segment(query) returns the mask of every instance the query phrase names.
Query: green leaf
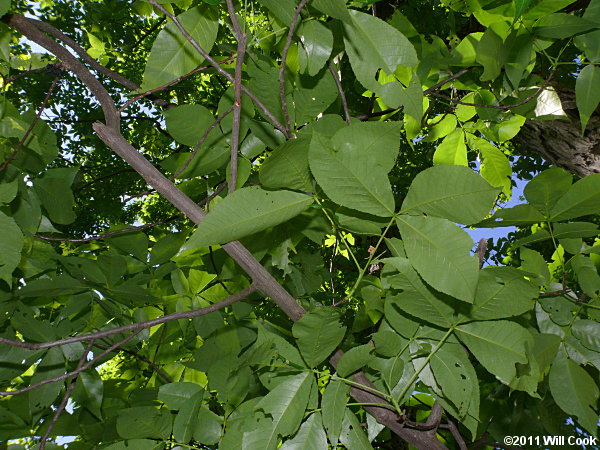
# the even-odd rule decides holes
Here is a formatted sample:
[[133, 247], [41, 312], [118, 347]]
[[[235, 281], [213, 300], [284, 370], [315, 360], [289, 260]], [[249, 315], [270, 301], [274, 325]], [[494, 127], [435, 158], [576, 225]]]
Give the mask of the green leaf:
[[11, 0], [1, 0], [0, 3], [0, 16], [2, 16], [6, 14], [9, 10], [11, 6]]
[[298, 215], [313, 202], [313, 198], [304, 194], [287, 191], [267, 191], [255, 186], [238, 189], [218, 203], [201, 222], [197, 229], [186, 244], [185, 249], [189, 249], [230, 242], [266, 229], [284, 222]]
[[587, 348], [595, 352], [600, 352], [600, 323], [592, 320], [578, 319], [574, 323], [571, 329], [572, 334]]
[[482, 228], [488, 227], [490, 228], [512, 226], [525, 226], [545, 221], [544, 220], [544, 216], [539, 211], [528, 204], [520, 204], [510, 208], [498, 209], [491, 218], [485, 220], [476, 225]]
[[315, 76], [321, 69], [330, 57], [333, 47], [333, 34], [327, 27], [320, 22], [313, 20], [314, 21], [303, 22], [297, 32], [299, 36], [300, 42], [298, 49], [299, 66], [301, 71], [311, 76]]
[[294, 0], [259, 0], [259, 2], [273, 14], [278, 21], [287, 26], [291, 24], [294, 14], [296, 7]]
[[472, 397], [472, 391], [476, 389], [478, 383], [473, 383], [476, 379], [474, 369], [468, 359], [457, 357], [456, 352], [446, 350], [444, 344], [438, 351], [434, 353], [430, 361], [430, 365], [436, 381], [443, 396], [451, 402], [461, 417], [464, 417], [469, 407]]
[[513, 0], [513, 3], [515, 7], [515, 20], [521, 17], [527, 10], [530, 6], [532, 2], [532, 0]]
[[452, 324], [452, 319], [454, 315], [454, 310], [451, 305], [446, 302], [441, 295], [429, 287], [425, 285], [412, 266], [407, 258], [394, 257], [385, 259], [386, 266], [393, 266], [399, 273], [390, 282], [393, 288], [402, 289], [404, 292], [398, 295], [386, 297], [384, 307], [386, 318], [392, 325], [399, 310], [403, 311], [413, 316], [425, 321], [448, 329]]
[[529, 281], [525, 279], [523, 272], [507, 267], [491, 267], [481, 270], [474, 302], [468, 317], [478, 320], [489, 320], [521, 315], [534, 307], [538, 292], [537, 288]]
[[599, 389], [594, 379], [581, 367], [573, 361], [566, 357], [565, 350], [560, 348], [550, 370], [549, 381], [550, 390], [557, 405], [568, 414], [576, 416], [579, 422], [591, 435], [596, 436], [597, 430], [598, 416], [594, 409], [596, 406], [599, 396]]
[[369, 362], [370, 367], [378, 371], [383, 382], [391, 389], [392, 387], [397, 385], [403, 374], [404, 368], [404, 363], [402, 355], [398, 354], [400, 350], [396, 349], [396, 355], [388, 358], [375, 358]]
[[560, 198], [551, 210], [550, 217], [550, 221], [562, 221], [586, 215], [593, 214], [600, 212], [600, 174], [596, 173], [587, 176], [571, 186], [568, 192]]
[[310, 140], [303, 138], [299, 138], [287, 141], [275, 149], [261, 166], [260, 171], [260, 181], [265, 187], [272, 188], [286, 188], [298, 190], [306, 192], [311, 192], [313, 188], [311, 175], [309, 170], [308, 159]]
[[346, 409], [347, 397], [349, 393], [350, 386], [342, 380], [335, 380], [331, 379], [324, 391], [321, 404], [323, 417], [323, 423], [330, 441], [334, 447], [337, 445], [342, 428], [342, 424]]
[[509, 384], [517, 377], [517, 371], [516, 364], [524, 364], [528, 363], [527, 348], [533, 349], [533, 337], [525, 328], [513, 322], [499, 320], [497, 321], [475, 322], [458, 326], [456, 329], [458, 338], [462, 341], [486, 369], [504, 383]]
[[[152, 46], [143, 77], [142, 90], [149, 90], [163, 85], [191, 71], [201, 65], [204, 59], [191, 44], [181, 33], [174, 23], [168, 23], [159, 33]], [[219, 25], [217, 17], [211, 8], [196, 7], [188, 10], [176, 17], [181, 25], [202, 48], [205, 52], [209, 53], [216, 39]]]
[[476, 60], [484, 67], [484, 71], [480, 78], [483, 81], [493, 80], [499, 76], [503, 65], [505, 61], [505, 47], [502, 38], [491, 28], [487, 28], [477, 45], [476, 56]]
[[351, 23], [352, 19], [346, 6], [345, 0], [313, 0], [310, 5], [322, 12], [326, 15], [339, 20], [349, 23]]
[[600, 277], [593, 261], [588, 257], [578, 254], [573, 257], [570, 262], [579, 283], [584, 293], [585, 293], [593, 297], [597, 296], [600, 289]]
[[463, 130], [459, 128], [454, 131], [444, 138], [442, 142], [438, 146], [434, 154], [433, 160], [434, 164], [451, 165], [459, 165], [466, 166], [468, 165], [466, 144], [465, 143], [464, 134]]
[[[31, 385], [38, 383], [45, 380], [54, 378], [65, 374], [65, 362], [63, 354], [57, 346], [49, 349], [38, 365], [30, 382]], [[64, 384], [64, 380], [46, 384], [36, 389], [33, 393], [29, 395], [29, 410], [33, 413], [38, 413], [51, 405], [60, 393]]]
[[456, 129], [457, 121], [457, 117], [453, 114], [446, 114], [442, 116], [437, 116], [429, 120], [428, 125], [432, 127], [427, 131], [427, 134], [423, 140], [425, 142], [432, 142], [436, 140], [444, 137]]
[[19, 264], [21, 257], [21, 253], [24, 243], [24, 239], [23, 234], [18, 226], [13, 219], [0, 212], [0, 228], [2, 231], [0, 234], [0, 279], [4, 280], [10, 286], [12, 286], [12, 273]]
[[298, 432], [293, 439], [284, 442], [280, 449], [281, 450], [327, 450], [328, 448], [327, 437], [324, 430], [321, 415], [319, 412], [315, 412], [303, 423]]
[[447, 219], [457, 223], [471, 224], [479, 221], [488, 214], [498, 193], [498, 189], [493, 187], [480, 176], [467, 167], [455, 166], [435, 166], [422, 171], [414, 178], [409, 191], [402, 205], [401, 213], [424, 213], [428, 215]]
[[[475, 142], [480, 153], [481, 157], [480, 173], [483, 178], [490, 183], [491, 186], [500, 187], [505, 194], [509, 195], [511, 191], [511, 183], [512, 169], [506, 155], [500, 150], [485, 140], [480, 138], [475, 138]], [[469, 144], [472, 149], [472, 144], [472, 139], [469, 139]]]
[[166, 410], [162, 410], [147, 406], [139, 406], [120, 410], [116, 423], [116, 429], [120, 436], [125, 439], [147, 438], [160, 439], [168, 439], [172, 431], [172, 421], [171, 416]]
[[340, 441], [346, 448], [354, 450], [372, 450], [373, 448], [369, 442], [367, 436], [361, 426], [357, 418], [351, 410], [345, 407], [344, 419], [342, 425], [342, 431], [340, 435]]
[[53, 222], [61, 224], [68, 224], [74, 221], [76, 217], [73, 211], [74, 201], [73, 194], [70, 187], [77, 171], [77, 168], [57, 168], [47, 170], [42, 178], [36, 180], [34, 186], [37, 194]]
[[582, 134], [584, 133], [587, 124], [590, 118], [600, 103], [600, 93], [597, 87], [600, 83], [600, 68], [590, 64], [582, 69], [577, 78], [576, 83], [576, 102], [580, 117]]
[[[164, 112], [168, 132], [178, 142], [191, 147], [195, 147], [200, 139], [216, 119], [211, 112], [204, 106], [197, 104], [188, 104], [172, 108]], [[210, 133], [199, 150], [200, 154], [204, 153], [210, 147], [222, 136], [219, 128], [215, 127]]]
[[302, 421], [307, 405], [314, 378], [311, 372], [306, 371], [287, 379], [279, 384], [275, 388], [259, 401], [256, 408], [262, 410], [272, 418], [272, 422], [267, 421], [269, 426], [261, 426], [257, 429], [244, 434], [244, 444], [251, 443], [247, 448], [262, 448], [266, 449], [275, 448], [279, 441], [279, 436], [287, 436], [295, 433]]
[[352, 23], [344, 23], [345, 34], [344, 39], [345, 48], [354, 73], [359, 82], [367, 89], [378, 92], [382, 86], [375, 78], [378, 69], [382, 69], [387, 75], [392, 75], [399, 66], [415, 66], [418, 62], [416, 51], [408, 39], [399, 31], [380, 19], [369, 14], [356, 11], [350, 11], [352, 18]]
[[581, 34], [599, 27], [595, 23], [580, 17], [574, 15], [563, 13], [555, 13], [544, 16], [537, 21], [533, 29], [533, 34], [537, 37], [554, 40], [567, 38], [577, 34]]
[[194, 425], [198, 422], [198, 412], [202, 403], [203, 397], [203, 392], [199, 391], [187, 400], [186, 402], [181, 405], [180, 410], [175, 418], [173, 426], [173, 437], [179, 442], [189, 442], [191, 439]]
[[572, 184], [572, 175], [562, 169], [555, 166], [540, 173], [526, 185], [523, 192], [528, 202], [546, 217], [550, 217], [550, 212], [558, 200], [567, 193]]
[[18, 189], [18, 181], [14, 179], [14, 181], [6, 183], [0, 183], [0, 204], [7, 204], [11, 202], [16, 197]]
[[469, 303], [473, 302], [479, 274], [479, 263], [477, 257], [470, 255], [470, 251], [473, 246], [473, 242], [468, 233], [447, 220], [433, 217], [423, 217], [402, 215], [396, 219], [405, 247], [406, 253], [412, 265], [423, 279], [435, 289]]
[[188, 382], [176, 382], [164, 385], [159, 388], [158, 399], [167, 405], [170, 409], [178, 410], [182, 408], [191, 401], [192, 397], [203, 392], [202, 387], [196, 384]]
[[343, 206], [378, 216], [387, 217], [393, 215], [395, 206], [394, 198], [387, 174], [392, 169], [399, 150], [399, 140], [400, 128], [397, 123], [367, 122], [353, 125], [342, 129], [335, 134], [331, 141], [316, 132], [313, 136], [309, 152], [309, 161], [311, 170], [317, 181], [331, 200]]
[[357, 346], [346, 351], [339, 361], [336, 369], [339, 376], [345, 377], [357, 371], [368, 364], [373, 357], [371, 353], [373, 349], [373, 346], [369, 344]]
[[300, 350], [304, 359], [309, 367], [314, 367], [327, 358], [335, 349], [341, 341], [347, 328], [340, 323], [340, 318], [339, 311], [334, 308], [321, 307], [306, 314], [292, 326], [292, 332], [297, 341]]
[[222, 434], [222, 418], [211, 411], [205, 406], [201, 406], [195, 419], [195, 424], [193, 428], [193, 437], [195, 441], [207, 445], [213, 445], [218, 443]]
[[79, 374], [73, 394], [73, 400], [81, 406], [86, 408], [95, 415], [98, 419], [102, 420], [102, 410], [101, 408], [104, 396], [104, 383], [100, 376], [96, 370], [87, 370]]

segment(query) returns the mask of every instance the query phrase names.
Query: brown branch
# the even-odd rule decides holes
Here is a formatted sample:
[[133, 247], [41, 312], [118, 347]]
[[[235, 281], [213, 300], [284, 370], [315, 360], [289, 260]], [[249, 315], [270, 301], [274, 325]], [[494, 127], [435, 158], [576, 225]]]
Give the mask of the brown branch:
[[[181, 33], [192, 45], [200, 54], [205, 59], [216, 69], [218, 73], [225, 77], [229, 82], [234, 83], [234, 77], [222, 68], [198, 43], [185, 29], [174, 15], [169, 12], [160, 4], [155, 0], [148, 0], [148, 2], [155, 6], [159, 10], [171, 19]], [[250, 91], [246, 87], [242, 85], [242, 90], [256, 105], [273, 124], [278, 129], [288, 138], [292, 137], [288, 131], [265, 105]]]
[[341, 100], [346, 121], [349, 126], [351, 123], [351, 119], [348, 108], [347, 100], [341, 84], [341, 82], [336, 72], [331, 63], [329, 63], [328, 68], [334, 80], [340, 96]]
[[44, 110], [47, 106], [49, 100], [53, 92], [55, 87], [62, 75], [58, 75], [60, 76], [55, 77], [44, 99], [42, 104], [39, 109], [35, 117], [26, 131], [22, 139], [18, 143], [12, 152], [6, 160], [0, 167], [0, 172], [4, 171], [16, 156], [33, 130], [35, 126], [39, 120]]
[[468, 450], [468, 448], [456, 425], [452, 420], [448, 420], [448, 422], [447, 426], [458, 445], [460, 450]]
[[237, 48], [237, 55], [234, 79], [234, 93], [232, 130], [231, 145], [230, 168], [230, 177], [228, 189], [228, 193], [234, 192], [236, 187], [238, 168], [238, 156], [240, 136], [240, 128], [242, 105], [241, 106], [242, 84], [242, 72], [246, 46], [247, 36], [240, 27], [239, 23], [236, 16], [232, 0], [227, 0], [227, 6], [229, 15], [232, 22], [238, 43]]
[[306, 4], [308, 0], [302, 0], [297, 7], [295, 11], [290, 25], [286, 42], [283, 50], [279, 75], [279, 90], [282, 110], [287, 131], [291, 131], [291, 126], [285, 93], [285, 67], [288, 53], [291, 46], [293, 38], [297, 25], [298, 20], [302, 9]]
[[441, 422], [443, 411], [442, 406], [436, 401], [432, 407], [430, 414], [425, 423], [427, 425], [432, 427], [429, 433], [434, 439], [436, 434], [439, 426]]
[[[2, 21], [6, 23], [13, 28], [32, 41], [38, 44], [59, 58], [62, 62], [63, 67], [70, 70], [81, 80], [97, 99], [102, 107], [107, 125], [112, 128], [118, 129], [120, 121], [118, 112], [112, 99], [102, 84], [92, 75], [90, 71], [67, 50], [39, 30], [36, 26], [44, 23], [32, 19], [28, 19], [16, 14], [9, 14], [2, 17]], [[88, 58], [92, 58], [86, 54]]]
[[[189, 219], [198, 225], [207, 214], [181, 191], [148, 161], [116, 130], [112, 129], [101, 123], [95, 123], [93, 126], [99, 137], [120, 156], [126, 161], [152, 186], [178, 209], [184, 213]], [[240, 242], [234, 241], [221, 246], [240, 266], [245, 272], [251, 276], [257, 287], [274, 300], [279, 307], [293, 320], [297, 320], [304, 315], [305, 311], [297, 302], [254, 257]]]
[[485, 255], [487, 251], [488, 241], [487, 239], [483, 238], [478, 242], [475, 252], [477, 254], [479, 262], [479, 267], [482, 268], [485, 260]]
[[[184, 75], [180, 76], [173, 80], [163, 85], [153, 89], [148, 90], [134, 97], [126, 102], [118, 111], [122, 113], [127, 107], [141, 99], [156, 93], [162, 91], [171, 86], [185, 79], [194, 75], [199, 72], [203, 71], [210, 67], [210, 65], [205, 65], [197, 68]], [[233, 55], [221, 61], [218, 61], [218, 64], [223, 64], [229, 62], [233, 59]]]
[[[119, 347], [113, 350], [116, 351], [121, 351], [130, 355], [142, 361], [148, 365], [151, 369], [155, 371], [157, 375], [161, 377], [166, 383], [171, 383], [174, 381], [160, 369], [157, 364], [152, 361], [144, 356], [138, 353], [128, 349]], [[101, 344], [95, 344], [95, 346], [106, 349], [108, 346]]]
[[[129, 331], [133, 331], [137, 334], [143, 330], [165, 323], [181, 319], [190, 319], [198, 316], [205, 315], [223, 308], [243, 299], [257, 290], [255, 284], [251, 284], [250, 286], [216, 303], [210, 305], [204, 308], [188, 311], [183, 311], [170, 314], [146, 321], [134, 323], [106, 330], [96, 332], [85, 335], [66, 338], [58, 340], [40, 343], [31, 343], [12, 340], [0, 337], [0, 344], [23, 348], [31, 350], [38, 350], [84, 341], [97, 340], [125, 332]], [[110, 351], [114, 350], [117, 347], [111, 347]]]
[[139, 330], [129, 335], [120, 341], [99, 354], [87, 363], [73, 371], [59, 376], [44, 380], [24, 388], [12, 391], [0, 392], [0, 397], [5, 396], [14, 396], [37, 388], [49, 384], [73, 377], [93, 366], [96, 362], [111, 352], [116, 348], [123, 345], [137, 335], [142, 330]]
[[[77, 382], [76, 376], [71, 382], [67, 388], [61, 402], [54, 415], [49, 425], [40, 442], [39, 450], [45, 450], [47, 440], [51, 433], [53, 429], [56, 425], [60, 416], [64, 410], [73, 391], [75, 387]], [[82, 367], [85, 362], [90, 351], [94, 341], [90, 341], [87, 346], [82, 355], [78, 364], [77, 369], [78, 370]]]

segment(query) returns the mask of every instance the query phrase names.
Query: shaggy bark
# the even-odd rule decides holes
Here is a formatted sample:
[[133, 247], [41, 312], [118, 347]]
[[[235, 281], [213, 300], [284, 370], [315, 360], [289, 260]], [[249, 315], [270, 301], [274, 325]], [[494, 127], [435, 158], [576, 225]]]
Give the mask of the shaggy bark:
[[567, 115], [567, 119], [561, 119], [545, 121], [539, 120], [528, 120], [519, 133], [512, 141], [519, 147], [524, 147], [556, 165], [580, 177], [584, 177], [594, 173], [600, 173], [600, 119], [598, 115], [592, 117], [588, 123], [584, 135], [581, 134], [581, 128], [575, 102], [575, 95], [573, 91], [562, 86], [554, 86], [561, 100], [563, 110]]

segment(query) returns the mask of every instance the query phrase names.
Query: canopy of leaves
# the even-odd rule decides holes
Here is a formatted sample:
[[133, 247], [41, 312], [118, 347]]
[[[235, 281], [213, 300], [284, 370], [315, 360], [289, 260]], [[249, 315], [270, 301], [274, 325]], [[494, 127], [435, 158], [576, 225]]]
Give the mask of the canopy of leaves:
[[[0, 73], [3, 90], [0, 105], [0, 441], [29, 448], [62, 448], [69, 435], [68, 449], [328, 449], [493, 447], [507, 436], [597, 436], [600, 358], [600, 175], [590, 161], [586, 178], [575, 177], [578, 161], [558, 160], [571, 174], [536, 156], [542, 150], [513, 145], [525, 128], [547, 123], [573, 123], [570, 139], [590, 143], [600, 135], [600, 0], [415, 0], [393, 1], [341, 0], [85, 0], [0, 0]], [[506, 237], [473, 242], [471, 230], [516, 227]], [[505, 208], [517, 179], [529, 180], [519, 204]], [[567, 91], [574, 95], [569, 106], [562, 102]]]

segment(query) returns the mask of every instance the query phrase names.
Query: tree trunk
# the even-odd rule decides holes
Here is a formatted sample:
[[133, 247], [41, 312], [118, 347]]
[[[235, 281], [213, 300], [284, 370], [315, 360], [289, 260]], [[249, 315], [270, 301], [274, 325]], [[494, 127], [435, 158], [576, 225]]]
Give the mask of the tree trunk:
[[543, 120], [528, 120], [513, 141], [518, 146], [524, 147], [556, 165], [580, 177], [584, 177], [593, 173], [600, 173], [600, 116], [594, 115], [589, 121], [583, 137], [581, 133], [580, 122], [575, 103], [575, 96], [573, 91], [560, 86], [554, 86], [561, 100], [563, 109], [567, 115], [568, 119], [541, 121]]

